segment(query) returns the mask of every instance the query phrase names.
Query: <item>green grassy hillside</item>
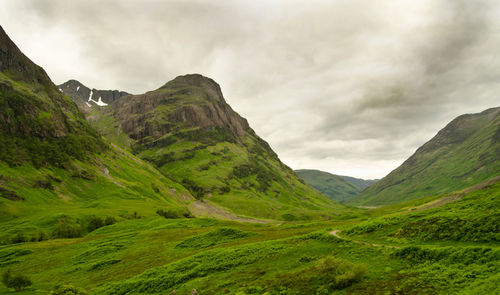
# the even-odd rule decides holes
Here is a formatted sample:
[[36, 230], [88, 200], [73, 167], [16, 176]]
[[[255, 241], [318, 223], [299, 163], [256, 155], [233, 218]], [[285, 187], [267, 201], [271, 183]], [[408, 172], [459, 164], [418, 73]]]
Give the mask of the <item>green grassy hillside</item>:
[[436, 196], [468, 187], [497, 175], [500, 170], [500, 108], [492, 108], [481, 113], [460, 116], [451, 122], [432, 139], [421, 147], [407, 160], [403, 164], [381, 180], [350, 201], [353, 205], [381, 205], [401, 202], [431, 195]]
[[[85, 162], [72, 161], [71, 166], [66, 168], [50, 167], [37, 169], [29, 164], [11, 167], [4, 162], [0, 162], [0, 243], [6, 244], [18, 242], [65, 237], [82, 236], [91, 231], [93, 219], [100, 218], [104, 221], [107, 217], [114, 222], [130, 219], [156, 215], [157, 210], [174, 210], [180, 212], [187, 212], [187, 208], [194, 200], [183, 187], [166, 178], [153, 167], [113, 147], [112, 150]], [[61, 230], [70, 231], [74, 230], [74, 234], [57, 233]]]
[[156, 214], [154, 210], [165, 209], [187, 212], [187, 206], [194, 200], [184, 187], [165, 177], [150, 165], [113, 146], [107, 145], [87, 122], [75, 103], [59, 92], [44, 71], [23, 55], [0, 27], [0, 48], [2, 52], [0, 79], [0, 168], [0, 244], [65, 237], [81, 236], [95, 228], [124, 219]]
[[393, 213], [361, 223], [344, 231], [343, 233], [358, 238], [405, 244], [432, 242], [447, 244], [456, 243], [475, 243], [500, 245], [500, 176], [474, 186], [463, 191], [435, 198], [429, 198], [417, 203], [410, 202], [397, 205], [400, 209]]
[[307, 183], [330, 198], [343, 203], [357, 195], [364, 189], [376, 181], [359, 179], [355, 178], [336, 175], [317, 170], [301, 169], [303, 170], [296, 170], [295, 173]]

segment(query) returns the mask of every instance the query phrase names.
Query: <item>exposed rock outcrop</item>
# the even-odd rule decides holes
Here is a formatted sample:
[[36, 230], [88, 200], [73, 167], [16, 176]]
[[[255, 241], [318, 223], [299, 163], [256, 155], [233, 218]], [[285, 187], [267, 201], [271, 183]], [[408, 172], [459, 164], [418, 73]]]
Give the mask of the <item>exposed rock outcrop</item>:
[[180, 76], [169, 82], [157, 90], [140, 95], [132, 95], [123, 97], [112, 104], [116, 116], [121, 123], [123, 129], [132, 139], [141, 140], [147, 137], [156, 139], [170, 132], [181, 129], [197, 127], [201, 128], [220, 127], [229, 131], [236, 137], [243, 137], [249, 129], [247, 120], [238, 115], [225, 101], [219, 85], [213, 80], [198, 74]]

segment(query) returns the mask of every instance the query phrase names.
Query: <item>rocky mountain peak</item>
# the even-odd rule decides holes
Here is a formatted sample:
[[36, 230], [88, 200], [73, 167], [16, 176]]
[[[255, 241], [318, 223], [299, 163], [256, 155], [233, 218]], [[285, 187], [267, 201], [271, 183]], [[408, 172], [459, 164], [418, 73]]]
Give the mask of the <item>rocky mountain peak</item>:
[[61, 91], [80, 106], [81, 109], [84, 110], [93, 106], [106, 106], [110, 104], [119, 98], [123, 96], [129, 95], [129, 93], [123, 91], [115, 90], [100, 90], [93, 88], [91, 89], [80, 82], [76, 80], [72, 79], [58, 86], [60, 91]]
[[[218, 101], [225, 102], [221, 89], [220, 85], [212, 79], [204, 76], [200, 74], [188, 74], [184, 75], [178, 76], [176, 78], [168, 82], [159, 89], [178, 90], [183, 90], [189, 89], [192, 91], [196, 89], [201, 90], [211, 99]], [[185, 94], [191, 94], [190, 92]]]
[[228, 131], [236, 138], [243, 137], [250, 128], [247, 121], [236, 113], [225, 101], [220, 86], [213, 80], [198, 74], [192, 74], [177, 77], [157, 90], [140, 95], [131, 95], [118, 100], [112, 105], [124, 131], [132, 138], [138, 140], [146, 139], [149, 141], [158, 139], [166, 134], [188, 128], [221, 128]]

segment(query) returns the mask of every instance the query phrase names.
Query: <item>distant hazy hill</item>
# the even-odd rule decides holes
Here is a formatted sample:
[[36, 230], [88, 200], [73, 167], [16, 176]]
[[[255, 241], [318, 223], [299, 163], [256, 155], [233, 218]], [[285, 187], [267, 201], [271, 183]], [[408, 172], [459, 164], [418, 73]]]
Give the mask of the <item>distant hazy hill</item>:
[[352, 198], [358, 194], [364, 189], [377, 181], [378, 180], [367, 180], [344, 176], [335, 175], [330, 173], [317, 170], [302, 169], [300, 170], [296, 170], [297, 175], [303, 179], [309, 184], [332, 199], [340, 202], [344, 202]]
[[421, 147], [407, 160], [403, 164], [381, 180], [354, 198], [350, 202], [357, 205], [380, 205], [400, 202], [426, 196], [444, 194], [470, 186], [500, 174], [500, 108], [492, 108], [477, 114], [468, 114], [457, 117], [444, 128], [433, 138]]
[[349, 182], [356, 185], [362, 189], [363, 190], [368, 187], [379, 181], [379, 179], [370, 179], [368, 180], [356, 178], [348, 176], [340, 176]]

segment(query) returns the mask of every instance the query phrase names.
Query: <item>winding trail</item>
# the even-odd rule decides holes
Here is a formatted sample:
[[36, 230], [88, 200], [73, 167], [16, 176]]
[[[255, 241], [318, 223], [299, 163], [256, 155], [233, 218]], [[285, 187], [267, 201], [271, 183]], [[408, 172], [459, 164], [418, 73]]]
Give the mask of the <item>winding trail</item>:
[[390, 248], [399, 249], [402, 247], [390, 245], [380, 244], [371, 243], [357, 240], [349, 239], [342, 237], [339, 234], [340, 230], [334, 230], [328, 233], [340, 239], [353, 242], [358, 244], [367, 245], [374, 247], [383, 247]]

